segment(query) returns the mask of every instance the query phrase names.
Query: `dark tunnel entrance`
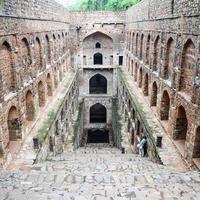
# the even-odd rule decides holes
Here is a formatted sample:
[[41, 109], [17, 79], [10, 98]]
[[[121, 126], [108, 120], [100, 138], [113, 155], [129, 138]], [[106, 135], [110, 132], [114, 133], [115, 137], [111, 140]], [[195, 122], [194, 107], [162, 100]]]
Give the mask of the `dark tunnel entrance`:
[[88, 133], [87, 143], [109, 143], [109, 132], [108, 130], [100, 129], [95, 130], [97, 129], [93, 130], [89, 130]]

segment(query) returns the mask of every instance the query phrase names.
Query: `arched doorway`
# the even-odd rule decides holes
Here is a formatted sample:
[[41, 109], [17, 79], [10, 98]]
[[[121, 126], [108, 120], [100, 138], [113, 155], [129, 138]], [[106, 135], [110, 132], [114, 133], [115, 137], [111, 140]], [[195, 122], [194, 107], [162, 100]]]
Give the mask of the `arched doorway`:
[[95, 54], [94, 55], [94, 65], [102, 65], [103, 63], [103, 55], [101, 53], [97, 53]]
[[55, 66], [54, 71], [54, 83], [56, 89], [58, 86], [58, 81], [57, 68]]
[[101, 45], [98, 41], [95, 45], [96, 48], [101, 48]]
[[142, 60], [143, 56], [143, 43], [144, 35], [142, 33], [140, 43], [140, 60]]
[[137, 82], [138, 70], [138, 66], [136, 62], [135, 64], [135, 68], [134, 81]]
[[53, 95], [52, 86], [52, 81], [51, 76], [48, 72], [47, 77], [47, 94], [48, 96], [52, 96]]
[[152, 91], [151, 102], [151, 106], [157, 106], [157, 97], [158, 91], [157, 84], [155, 81], [152, 86]]
[[136, 113], [134, 109], [132, 109], [132, 117], [133, 121], [135, 121], [136, 115]]
[[36, 38], [35, 45], [35, 54], [36, 68], [37, 70], [41, 71], [43, 66], [42, 63], [42, 50], [41, 43], [39, 39], [40, 38]]
[[175, 44], [174, 40], [170, 37], [167, 43], [166, 57], [165, 62], [163, 75], [164, 77], [164, 79], [169, 79], [171, 76], [173, 69], [174, 58], [175, 48]]
[[12, 141], [16, 141], [19, 137], [20, 129], [20, 125], [18, 117], [18, 113], [16, 107], [14, 106], [12, 106], [9, 111], [7, 120], [9, 135], [9, 140]]
[[134, 44], [135, 46], [134, 41], [135, 35], [136, 34], [132, 33], [132, 42], [131, 40], [132, 47], [131, 52], [134, 53]]
[[200, 125], [196, 130], [195, 140], [194, 143], [193, 158], [200, 158]]
[[140, 68], [139, 75], [138, 85], [140, 89], [142, 86], [143, 77], [142, 74], [142, 68]]
[[136, 35], [136, 42], [135, 55], [138, 56], [138, 32]]
[[148, 64], [149, 66], [150, 62], [150, 38], [151, 40], [150, 35], [148, 35], [146, 43], [146, 64]]
[[169, 120], [170, 103], [170, 99], [169, 95], [167, 91], [164, 91], [161, 101], [160, 114], [160, 119], [163, 120]]
[[89, 82], [89, 90], [90, 94], [106, 94], [107, 92], [107, 79], [103, 76], [99, 74], [97, 74], [91, 78]]
[[196, 72], [195, 66], [197, 57], [197, 55], [196, 57], [197, 51], [193, 42], [189, 39], [185, 44], [183, 48], [182, 58], [181, 65], [181, 70], [180, 85], [179, 87], [180, 91], [184, 92], [189, 95], [191, 96], [193, 92], [193, 82], [194, 82], [193, 78]]
[[43, 83], [42, 82], [41, 80], [38, 84], [38, 95], [39, 103], [39, 107], [44, 107], [45, 105], [45, 88]]
[[49, 151], [52, 152], [54, 151], [54, 144], [52, 136], [50, 136], [49, 139]]
[[29, 90], [26, 95], [26, 117], [27, 121], [33, 121], [35, 116], [35, 110], [33, 98], [32, 92]]
[[158, 35], [154, 43], [153, 58], [153, 71], [157, 71], [159, 66], [159, 52], [160, 38]]
[[145, 75], [144, 86], [144, 96], [148, 96], [149, 92], [148, 93], [149, 81], [148, 74]]
[[[1, 86], [5, 95], [15, 90], [16, 86], [15, 74], [15, 70], [13, 64], [12, 57], [12, 53], [11, 46], [6, 42], [4, 42], [2, 46], [0, 48], [0, 61], [1, 71], [1, 75], [0, 79], [2, 80]], [[2, 94], [2, 89], [1, 92]]]
[[46, 35], [45, 38], [45, 52], [47, 59], [47, 64], [50, 64], [51, 60], [51, 54], [50, 41], [48, 35]]
[[178, 109], [178, 111], [175, 124], [174, 137], [175, 140], [186, 140], [187, 130], [188, 126], [188, 122], [186, 114], [186, 112], [183, 106], [180, 106]]
[[107, 113], [106, 109], [102, 104], [98, 103], [94, 105], [90, 108], [90, 123], [106, 123], [107, 121]]
[[134, 129], [132, 129], [131, 140], [131, 145], [134, 145], [135, 143], [135, 133]]
[[135, 75], [134, 74], [134, 64], [132, 59], [131, 64], [131, 76]]
[[88, 133], [87, 143], [109, 143], [109, 132], [108, 130], [98, 129], [96, 130], [89, 130]]

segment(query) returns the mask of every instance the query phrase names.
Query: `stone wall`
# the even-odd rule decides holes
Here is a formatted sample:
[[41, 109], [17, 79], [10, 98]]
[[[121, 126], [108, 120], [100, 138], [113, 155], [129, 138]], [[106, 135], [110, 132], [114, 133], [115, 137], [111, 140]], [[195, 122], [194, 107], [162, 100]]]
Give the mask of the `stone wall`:
[[156, 108], [161, 121], [165, 126], [166, 131], [174, 140], [174, 142], [182, 155], [191, 163], [193, 159], [200, 158], [200, 154], [196, 154], [199, 141], [199, 134], [198, 130], [200, 120], [199, 116], [200, 112], [199, 103], [200, 94], [199, 79], [200, 75], [199, 70], [199, 47], [200, 43], [199, 26], [199, 1], [190, 1], [182, 0], [178, 1], [164, 0], [166, 1], [145, 0], [137, 5], [129, 9], [126, 14], [126, 65], [127, 69], [138, 86], [149, 99], [149, 105]]
[[69, 22], [69, 14], [68, 10], [59, 4], [54, 1], [50, 0], [36, 0], [38, 1], [32, 0], [19, 0], [21, 1], [15, 0], [10, 1], [8, 0], [2, 0], [0, 3], [0, 14], [5, 16], [9, 16], [11, 18], [23, 18], [36, 19], [36, 20], [40, 19], [50, 21], [58, 21]]
[[0, 125], [0, 152], [3, 158], [7, 156], [11, 145], [16, 142], [18, 147], [35, 124], [39, 115], [52, 97], [59, 84], [71, 69], [69, 43], [69, 12], [61, 6], [53, 1], [48, 0], [32, 1], [12, 1], [2, 0], [0, 8], [0, 65], [1, 69], [0, 78]]
[[38, 151], [36, 148], [36, 157], [35, 162], [40, 162], [47, 159], [49, 155], [50, 156], [60, 154], [63, 152], [64, 148], [68, 143], [72, 141], [74, 132], [73, 130], [75, 121], [75, 116], [78, 106], [79, 89], [79, 85], [77, 81], [75, 81], [79, 78], [77, 73], [75, 76], [67, 87], [65, 93], [66, 93], [64, 98], [58, 108], [59, 109], [55, 111], [55, 116], [53, 121], [47, 133], [47, 137], [44, 142], [40, 145]]
[[186, 0], [162, 0], [158, 2], [157, 0], [142, 0], [141, 2], [134, 6], [129, 9], [126, 13], [127, 17], [127, 21], [125, 22], [139, 22], [153, 20], [172, 18], [179, 16], [188, 16], [186, 17], [199, 15], [199, 1], [197, 0], [188, 1]]
[[[113, 45], [113, 62], [116, 66], [119, 62], [119, 56], [123, 56], [124, 36], [124, 31], [125, 13], [123, 12], [72, 12], [71, 15], [71, 33], [70, 31], [71, 37], [71, 43], [72, 51], [76, 52], [75, 55], [74, 59], [75, 59], [76, 66], [81, 67], [83, 64], [83, 53], [84, 43], [85, 39], [89, 38], [97, 33], [99, 33], [103, 34], [112, 39]], [[109, 51], [105, 54], [109, 59], [110, 55], [110, 52]]]
[[141, 140], [142, 137], [146, 136], [147, 138], [147, 152], [148, 156], [151, 160], [156, 162], [161, 163], [161, 160], [159, 156], [159, 153], [156, 146], [155, 138], [154, 138], [152, 130], [148, 124], [148, 127], [146, 121], [146, 117], [143, 113], [142, 106], [137, 101], [137, 97], [133, 97], [129, 87], [128, 88], [127, 80], [122, 76], [122, 72], [119, 70], [118, 88], [119, 102], [119, 111], [121, 114], [122, 133], [121, 140], [121, 146], [126, 149], [125, 150], [127, 153], [132, 152], [138, 155], [139, 151], [139, 150], [137, 146]]

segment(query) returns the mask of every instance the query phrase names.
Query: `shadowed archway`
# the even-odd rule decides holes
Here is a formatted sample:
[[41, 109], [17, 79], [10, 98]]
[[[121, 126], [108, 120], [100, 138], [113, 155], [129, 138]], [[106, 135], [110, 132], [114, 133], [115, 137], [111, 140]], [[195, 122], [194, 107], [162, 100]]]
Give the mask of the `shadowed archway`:
[[19, 121], [18, 114], [17, 110], [15, 106], [12, 106], [9, 111], [7, 120], [9, 135], [9, 140], [12, 141], [16, 141], [18, 138], [20, 131], [20, 125]]
[[91, 78], [89, 82], [89, 88], [90, 94], [106, 94], [107, 92], [107, 79], [103, 76], [99, 74], [97, 74]]
[[103, 55], [101, 53], [97, 53], [95, 54], [94, 55], [94, 65], [102, 65], [103, 63]]
[[99, 129], [95, 130], [89, 130], [88, 133], [87, 143], [109, 143], [109, 131], [107, 130], [102, 129]]
[[107, 121], [107, 113], [106, 109], [102, 104], [98, 103], [94, 105], [90, 108], [90, 123], [106, 123]]

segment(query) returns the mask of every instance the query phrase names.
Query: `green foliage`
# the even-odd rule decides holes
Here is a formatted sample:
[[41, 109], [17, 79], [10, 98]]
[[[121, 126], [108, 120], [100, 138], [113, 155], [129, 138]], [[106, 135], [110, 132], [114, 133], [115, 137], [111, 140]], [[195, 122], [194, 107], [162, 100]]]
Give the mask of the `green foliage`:
[[97, 11], [101, 10], [118, 11], [126, 10], [130, 7], [141, 1], [139, 0], [79, 0], [81, 1], [70, 8], [70, 9], [75, 11], [79, 10], [86, 11]]
[[48, 117], [46, 121], [44, 123], [41, 129], [39, 129], [38, 134], [38, 138], [40, 142], [40, 144], [44, 143], [45, 140], [48, 134], [48, 132], [50, 128], [53, 123], [56, 116], [56, 113], [53, 111], [52, 111], [48, 113]]

